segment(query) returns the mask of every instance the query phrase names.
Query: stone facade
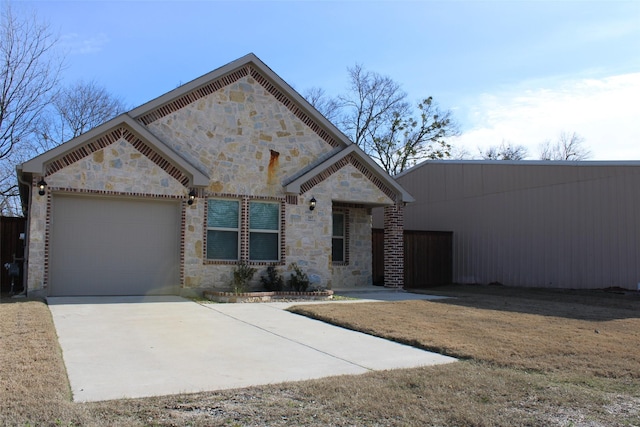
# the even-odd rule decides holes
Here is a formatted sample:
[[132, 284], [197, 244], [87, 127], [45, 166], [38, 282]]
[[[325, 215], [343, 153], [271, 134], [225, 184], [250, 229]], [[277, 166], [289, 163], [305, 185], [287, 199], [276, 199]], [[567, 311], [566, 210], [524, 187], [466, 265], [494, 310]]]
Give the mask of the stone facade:
[[[251, 198], [258, 196], [277, 201], [286, 196], [282, 186], [283, 181], [333, 149], [288, 109], [281, 104], [264, 88], [249, 76], [223, 88], [212, 94], [149, 124], [150, 131], [211, 176], [211, 182], [201, 197]], [[349, 265], [333, 266], [331, 260], [332, 200], [346, 200], [356, 203], [389, 203], [390, 199], [352, 165], [347, 165], [298, 198], [298, 205], [286, 204], [284, 214], [285, 256], [278, 268], [286, 278], [290, 272], [290, 263], [296, 263], [309, 275], [313, 287], [332, 288], [335, 278], [341, 287], [371, 285], [371, 236], [370, 215], [366, 213], [354, 216], [357, 226], [353, 227], [351, 255], [353, 260]], [[203, 239], [205, 218], [204, 203], [200, 200], [186, 211], [184, 287], [196, 289], [227, 289], [235, 263], [210, 263], [206, 262]], [[257, 264], [258, 271], [253, 281], [253, 288], [257, 289], [267, 266]], [[310, 197], [316, 197], [318, 206], [313, 212], [308, 209]]]
[[[290, 264], [295, 263], [308, 274], [314, 289], [357, 287], [371, 284], [371, 206], [392, 205], [399, 191], [391, 179], [371, 171], [372, 166], [355, 152], [328, 164], [323, 170], [309, 176], [296, 194], [287, 191], [285, 182], [316, 168], [336, 153], [348, 147], [348, 143], [321, 127], [284, 92], [254, 66], [245, 66], [202, 87], [137, 115], [133, 109], [130, 117], [145, 131], [130, 129], [125, 125], [97, 136], [44, 164], [42, 174], [48, 185], [46, 196], [39, 196], [35, 184], [40, 176], [33, 177], [29, 215], [29, 245], [28, 288], [33, 291], [47, 287], [48, 245], [52, 199], [59, 193], [77, 193], [115, 197], [168, 198], [182, 200], [180, 287], [184, 294], [197, 294], [204, 290], [227, 290], [237, 261], [207, 260], [206, 249], [208, 200], [215, 198], [239, 200], [243, 221], [247, 221], [247, 207], [252, 200], [277, 202], [280, 207], [280, 260], [276, 262], [250, 262], [258, 271], [252, 283], [253, 290], [260, 288], [260, 277], [269, 265], [274, 265], [286, 277], [291, 273]], [[332, 212], [337, 209], [348, 214], [347, 258], [343, 263], [332, 262]], [[162, 149], [158, 152], [158, 144], [165, 146], [209, 180], [208, 184], [193, 187], [188, 176]], [[240, 231], [240, 261], [248, 261], [249, 230]], [[186, 204], [190, 190], [198, 195], [192, 205]], [[156, 142], [148, 144], [144, 135], [147, 131]], [[316, 198], [316, 209], [309, 210], [311, 198]], [[397, 268], [389, 274], [398, 275]]]

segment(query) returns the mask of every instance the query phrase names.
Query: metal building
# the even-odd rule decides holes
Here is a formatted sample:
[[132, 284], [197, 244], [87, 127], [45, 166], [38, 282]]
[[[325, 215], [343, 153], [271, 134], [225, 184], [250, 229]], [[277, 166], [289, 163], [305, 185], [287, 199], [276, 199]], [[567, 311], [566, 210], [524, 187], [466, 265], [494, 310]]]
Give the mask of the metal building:
[[[584, 289], [616, 287], [637, 290], [640, 285], [640, 162], [458, 161], [426, 161], [396, 176], [397, 181], [417, 200], [405, 207], [404, 230], [453, 231], [453, 281], [459, 283], [500, 283], [504, 285]], [[374, 215], [374, 226], [378, 226], [380, 215]]]

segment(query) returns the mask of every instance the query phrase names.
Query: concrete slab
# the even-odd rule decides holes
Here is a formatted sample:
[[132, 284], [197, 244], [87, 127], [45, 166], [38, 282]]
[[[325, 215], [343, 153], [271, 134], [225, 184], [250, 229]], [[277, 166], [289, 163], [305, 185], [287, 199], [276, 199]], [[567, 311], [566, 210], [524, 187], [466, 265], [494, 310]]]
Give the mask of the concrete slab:
[[200, 304], [175, 296], [162, 297], [61, 297], [48, 299], [65, 361], [74, 400], [82, 402], [227, 389], [348, 374], [359, 374], [375, 370], [413, 367], [453, 362], [455, 359], [333, 326], [284, 311], [285, 304]]

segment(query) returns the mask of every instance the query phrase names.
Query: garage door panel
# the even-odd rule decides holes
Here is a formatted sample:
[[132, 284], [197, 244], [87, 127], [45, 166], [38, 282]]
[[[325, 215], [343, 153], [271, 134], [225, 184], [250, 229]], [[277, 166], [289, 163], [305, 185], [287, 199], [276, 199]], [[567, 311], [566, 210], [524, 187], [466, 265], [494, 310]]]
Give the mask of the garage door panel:
[[54, 194], [52, 211], [50, 251], [50, 295], [125, 295], [164, 294], [175, 293], [179, 283], [179, 236], [180, 220], [179, 203], [174, 201], [143, 199], [130, 199]]

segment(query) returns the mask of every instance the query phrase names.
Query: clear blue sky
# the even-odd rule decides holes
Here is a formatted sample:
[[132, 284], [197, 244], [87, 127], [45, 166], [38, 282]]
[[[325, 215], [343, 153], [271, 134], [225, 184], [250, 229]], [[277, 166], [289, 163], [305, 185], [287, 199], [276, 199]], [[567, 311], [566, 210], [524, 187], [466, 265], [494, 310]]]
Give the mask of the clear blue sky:
[[555, 139], [562, 130], [582, 134], [595, 159], [640, 160], [640, 1], [539, 1], [452, 0], [448, 1], [124, 1], [36, 1], [14, 0], [16, 6], [33, 9], [60, 35], [60, 45], [66, 52], [65, 80], [94, 80], [135, 107], [252, 51], [300, 93], [315, 85], [336, 96], [347, 87], [347, 68], [359, 62], [367, 69], [389, 76], [401, 84], [412, 100], [432, 95], [441, 107], [453, 110], [464, 134], [455, 142], [474, 156], [480, 147], [500, 144], [503, 140], [528, 146], [533, 159], [544, 139]]

